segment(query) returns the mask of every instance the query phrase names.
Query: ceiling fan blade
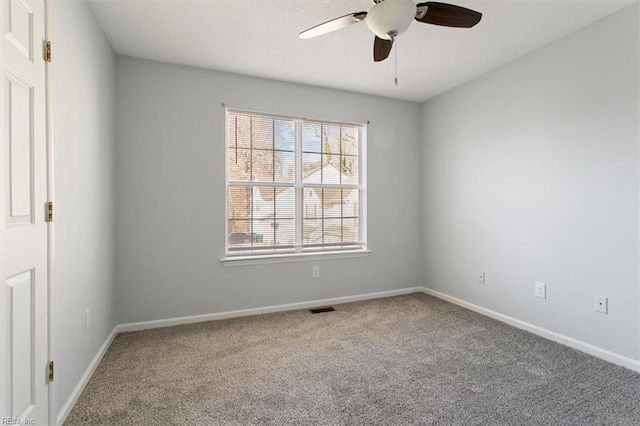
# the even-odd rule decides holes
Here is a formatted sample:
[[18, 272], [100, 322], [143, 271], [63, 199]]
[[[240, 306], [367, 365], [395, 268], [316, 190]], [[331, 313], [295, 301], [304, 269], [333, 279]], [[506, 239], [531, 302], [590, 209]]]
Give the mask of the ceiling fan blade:
[[374, 42], [374, 61], [377, 62], [384, 60], [388, 57], [393, 45], [393, 40], [388, 40], [382, 39], [376, 36]]
[[[424, 2], [417, 5], [418, 12], [415, 19], [421, 22], [436, 25], [451, 27], [466, 28], [470, 28], [474, 26], [481, 20], [482, 14], [478, 12], [462, 7], [445, 3], [433, 2]], [[424, 11], [426, 6], [426, 14]]]
[[345, 15], [320, 24], [299, 33], [299, 37], [302, 39], [307, 39], [325, 34], [336, 30], [341, 29], [358, 22], [363, 21], [367, 14], [367, 12], [358, 12], [346, 15]]

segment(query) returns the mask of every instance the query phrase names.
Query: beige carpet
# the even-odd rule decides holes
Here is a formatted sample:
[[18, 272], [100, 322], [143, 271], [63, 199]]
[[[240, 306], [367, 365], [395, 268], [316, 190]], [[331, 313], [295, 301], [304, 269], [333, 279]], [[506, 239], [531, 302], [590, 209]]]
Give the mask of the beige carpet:
[[590, 425], [640, 425], [640, 375], [424, 294], [410, 295], [335, 306], [336, 312], [316, 314], [297, 311], [127, 333], [118, 335], [67, 420], [66, 425], [313, 425]]

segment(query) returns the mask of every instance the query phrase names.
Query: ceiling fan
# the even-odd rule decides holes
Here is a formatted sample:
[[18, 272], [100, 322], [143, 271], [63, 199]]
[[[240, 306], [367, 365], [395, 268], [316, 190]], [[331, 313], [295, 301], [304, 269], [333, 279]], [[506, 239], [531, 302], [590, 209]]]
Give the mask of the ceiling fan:
[[442, 26], [464, 28], [470, 28], [476, 25], [482, 17], [481, 13], [457, 5], [428, 1], [416, 5], [412, 0], [373, 0], [375, 4], [368, 12], [357, 12], [342, 16], [310, 28], [300, 33], [299, 37], [303, 39], [311, 38], [337, 30], [359, 22], [364, 21], [375, 35], [373, 53], [374, 61], [379, 62], [388, 57], [396, 37], [406, 31], [413, 19], [419, 22]]

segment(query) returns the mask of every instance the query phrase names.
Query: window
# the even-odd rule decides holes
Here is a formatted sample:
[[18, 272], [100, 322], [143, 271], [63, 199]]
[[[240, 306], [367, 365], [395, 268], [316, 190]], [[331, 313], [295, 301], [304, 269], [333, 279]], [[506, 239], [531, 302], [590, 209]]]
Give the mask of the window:
[[232, 110], [226, 110], [227, 140], [226, 183], [227, 188], [226, 233], [226, 256], [244, 256], [365, 249], [364, 214], [365, 199], [363, 170], [365, 146], [365, 129], [363, 125], [317, 121]]

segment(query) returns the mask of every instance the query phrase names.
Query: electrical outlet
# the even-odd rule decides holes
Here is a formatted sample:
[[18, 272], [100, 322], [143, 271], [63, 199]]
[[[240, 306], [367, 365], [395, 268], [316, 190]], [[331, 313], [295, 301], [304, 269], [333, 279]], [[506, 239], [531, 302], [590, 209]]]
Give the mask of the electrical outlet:
[[313, 266], [312, 269], [312, 277], [315, 278], [319, 278], [320, 276], [320, 267], [318, 266]]
[[535, 282], [535, 296], [539, 298], [546, 299], [546, 284], [541, 282]]
[[477, 276], [477, 283], [484, 284], [485, 282], [485, 272], [479, 272]]
[[91, 319], [91, 308], [87, 308], [85, 312], [85, 331], [88, 331], [91, 327], [92, 324]]
[[599, 296], [595, 296], [595, 311], [599, 313], [606, 314], [608, 314], [608, 298], [606, 297]]

